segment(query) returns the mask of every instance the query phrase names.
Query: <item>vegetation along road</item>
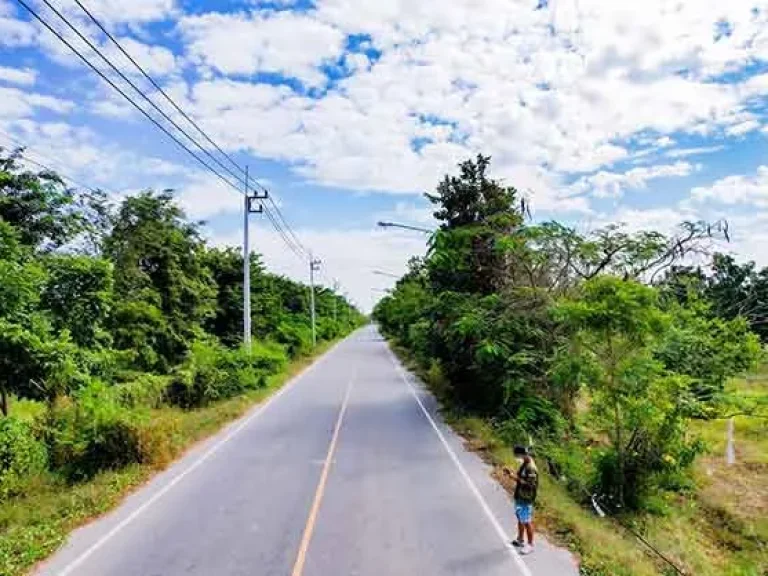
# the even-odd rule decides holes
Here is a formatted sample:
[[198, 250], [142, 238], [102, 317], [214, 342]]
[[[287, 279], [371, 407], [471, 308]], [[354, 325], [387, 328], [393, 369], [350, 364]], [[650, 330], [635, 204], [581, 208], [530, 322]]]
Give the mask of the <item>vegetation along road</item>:
[[36, 573], [40, 575], [119, 576], [172, 575], [306, 574], [429, 575], [561, 575], [578, 573], [569, 556], [545, 546], [523, 561], [506, 542], [513, 514], [505, 493], [490, 480], [479, 459], [463, 450], [460, 442], [435, 418], [428, 397], [405, 374], [374, 329], [366, 328], [342, 343], [269, 402], [194, 451], [131, 498], [113, 514], [75, 533], [66, 547]]
[[[380, 334], [348, 300], [330, 288], [308, 286], [267, 271], [256, 254], [249, 257], [253, 345], [242, 346], [245, 284], [242, 253], [210, 246], [170, 193], [149, 191], [117, 200], [68, 188], [56, 174], [25, 169], [19, 150], [0, 159], [0, 576], [179, 575], [453, 575], [762, 576], [768, 570], [766, 473], [768, 269], [737, 263], [725, 250], [730, 236], [727, 222], [683, 222], [673, 235], [609, 225], [584, 235], [559, 222], [536, 222], [519, 191], [489, 177], [490, 158], [466, 160], [428, 196], [439, 224], [430, 234], [428, 253], [411, 260], [407, 271], [373, 310]], [[533, 554], [520, 557], [508, 543], [516, 530], [504, 466], [514, 466], [513, 445], [533, 446], [541, 475], [535, 522], [557, 545], [540, 539]], [[290, 376], [344, 336], [342, 342], [287, 386]], [[398, 362], [382, 336], [430, 388], [428, 394]]]

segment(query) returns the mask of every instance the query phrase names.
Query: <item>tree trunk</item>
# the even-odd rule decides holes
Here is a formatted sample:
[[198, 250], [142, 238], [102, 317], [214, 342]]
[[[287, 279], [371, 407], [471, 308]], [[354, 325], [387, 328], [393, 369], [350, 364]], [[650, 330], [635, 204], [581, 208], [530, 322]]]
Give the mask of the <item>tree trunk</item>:
[[8, 416], [8, 398], [7, 393], [5, 387], [0, 387], [0, 408], [3, 416]]
[[618, 476], [617, 480], [618, 500], [622, 507], [624, 506], [625, 459], [624, 450], [622, 429], [621, 408], [617, 389], [616, 376], [618, 362], [616, 358], [613, 343], [613, 339], [610, 334], [607, 339], [608, 346], [609, 374], [609, 385], [611, 393], [611, 399], [613, 403], [615, 446], [617, 460]]

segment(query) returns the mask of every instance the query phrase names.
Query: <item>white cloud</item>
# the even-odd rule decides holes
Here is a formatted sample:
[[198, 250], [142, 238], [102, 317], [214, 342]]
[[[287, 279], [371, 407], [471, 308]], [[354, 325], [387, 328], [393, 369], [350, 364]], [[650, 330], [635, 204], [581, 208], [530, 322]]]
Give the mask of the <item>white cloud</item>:
[[8, 87], [0, 87], [0, 118], [10, 120], [32, 116], [36, 110], [41, 108], [58, 113], [66, 113], [71, 111], [76, 107], [73, 102], [46, 95], [39, 94]]
[[[91, 0], [83, 3], [94, 16], [107, 26], [118, 24], [143, 24], [155, 21], [165, 20], [176, 13], [176, 0]], [[84, 16], [79, 7], [66, 5], [61, 8], [67, 11], [67, 15]]]
[[596, 221], [597, 227], [612, 224], [621, 224], [630, 232], [655, 230], [665, 234], [672, 234], [678, 231], [680, 224], [687, 220], [699, 220], [695, 212], [679, 207], [672, 206], [646, 209], [628, 208], [623, 208], [614, 213], [605, 213], [598, 215]]
[[[150, 155], [138, 153], [105, 141], [100, 136], [89, 129], [61, 122], [39, 122], [29, 119], [13, 120], [11, 126], [4, 126], [4, 132], [9, 132], [13, 141], [0, 134], [0, 139], [9, 140], [12, 145], [22, 144], [27, 145], [26, 155], [33, 160], [47, 165], [63, 175], [89, 187], [100, 187], [120, 198], [129, 190], [176, 188], [188, 183], [190, 187], [190, 194], [195, 194], [198, 186], [205, 180], [204, 175], [195, 169]], [[207, 211], [206, 205], [199, 199], [197, 211]]]
[[109, 118], [126, 119], [132, 118], [138, 112], [126, 101], [116, 98], [108, 97], [103, 99], [101, 98], [94, 100], [91, 105], [91, 109], [95, 114]]
[[[331, 286], [333, 279], [338, 279], [341, 285], [340, 292], [348, 291], [351, 297], [366, 311], [370, 311], [374, 303], [384, 295], [376, 290], [390, 288], [396, 280], [377, 275], [372, 272], [377, 269], [396, 274], [406, 273], [408, 259], [412, 256], [422, 256], [426, 251], [426, 236], [415, 233], [388, 231], [380, 231], [372, 229], [329, 229], [325, 230], [309, 229], [298, 229], [297, 234], [308, 246], [323, 247], [316, 255], [322, 261], [319, 283]], [[308, 263], [298, 259], [292, 252], [288, 251], [277, 233], [272, 230], [264, 220], [255, 219], [252, 224], [254, 235], [260, 240], [254, 250], [262, 254], [267, 265], [270, 270], [308, 284]], [[209, 234], [214, 245], [242, 246], [242, 230], [236, 230], [229, 233], [218, 235]]]
[[[128, 54], [151, 76], [164, 76], [176, 71], [178, 64], [176, 58], [172, 51], [162, 46], [146, 44], [130, 37], [118, 38], [118, 41]], [[106, 45], [106, 54], [112, 61], [122, 62], [121, 69], [132, 74], [140, 74], [114, 44], [110, 43]]]
[[755, 174], [751, 176], [743, 175], [732, 175], [721, 179], [708, 186], [694, 187], [691, 192], [692, 198], [699, 202], [709, 201], [727, 205], [744, 204], [758, 207], [764, 209], [768, 208], [768, 166], [763, 165], [758, 167]]
[[683, 148], [668, 150], [664, 155], [671, 158], [680, 158], [703, 154], [707, 154], [717, 152], [726, 148], [722, 145], [714, 145], [716, 146], [711, 146], [687, 148]]
[[740, 136], [760, 128], [760, 123], [753, 119], [749, 119], [751, 120], [746, 120], [735, 125], [729, 126], [726, 130], [726, 134], [733, 136]]
[[199, 172], [192, 175], [188, 180], [180, 182], [177, 176], [173, 185], [179, 192], [178, 199], [180, 204], [190, 218], [197, 220], [205, 220], [223, 213], [232, 213], [242, 209], [243, 203], [243, 197], [222, 181], [212, 174]]
[[30, 86], [35, 83], [37, 76], [37, 71], [29, 68], [12, 68], [0, 66], [0, 81], [4, 81], [10, 83], [25, 86]]
[[322, 84], [326, 78], [316, 67], [323, 62], [341, 54], [345, 37], [338, 29], [303, 14], [282, 11], [247, 14], [224, 14], [212, 13], [199, 16], [188, 16], [179, 21], [179, 29], [187, 42], [191, 58], [197, 62], [211, 66], [226, 74], [242, 74], [249, 75], [259, 72], [283, 73], [297, 78], [310, 85]]
[[641, 189], [646, 188], [649, 181], [661, 178], [689, 176], [698, 167], [687, 162], [677, 162], [673, 164], [635, 167], [624, 173], [618, 173], [607, 171], [601, 171], [591, 175], [583, 177], [574, 183], [571, 188], [575, 193], [590, 193], [597, 197], [620, 197], [626, 189]]
[[430, 204], [423, 203], [419, 204], [401, 201], [396, 203], [393, 210], [380, 213], [375, 218], [376, 221], [394, 221], [394, 222], [421, 226], [432, 229], [437, 227], [438, 223], [434, 218], [435, 207]]
[[37, 31], [35, 27], [28, 22], [14, 18], [9, 10], [4, 13], [0, 4], [0, 46], [4, 47], [13, 48], [28, 46], [34, 43], [37, 36]]
[[[348, 0], [322, 0], [314, 10], [188, 16], [179, 24], [194, 60], [225, 73], [251, 74], [258, 70], [274, 71], [312, 83], [322, 83], [317, 64], [340, 55], [344, 34], [369, 34], [382, 57], [372, 64], [363, 54], [347, 54], [343, 60], [350, 75], [320, 99], [311, 99], [263, 84], [256, 102], [235, 101], [224, 92], [247, 93], [247, 89], [216, 79], [205, 80], [206, 89], [231, 100], [225, 111], [203, 111], [205, 125], [215, 125], [218, 137], [265, 157], [291, 162], [302, 176], [327, 185], [410, 193], [429, 187], [458, 161], [479, 151], [491, 154], [499, 166], [548, 171], [553, 181], [570, 173], [600, 170], [630, 156], [630, 138], [641, 133], [658, 134], [650, 142], [658, 148], [674, 146], [676, 133], [713, 134], [728, 129], [731, 136], [750, 127], [746, 102], [764, 90], [757, 79], [727, 85], [713, 81], [715, 75], [735, 69], [760, 56], [753, 40], [767, 22], [764, 13], [753, 14], [750, 2], [736, 0], [726, 8], [713, 0], [682, 3], [673, 10], [663, 0], [653, 0], [628, 8], [621, 4], [594, 0], [552, 2], [547, 10], [533, 10], [529, 1], [498, 0], [439, 2], [432, 0], [405, 3], [383, 0], [374, 5]], [[733, 33], [714, 41], [715, 25], [727, 16]], [[424, 138], [417, 151], [411, 143]]]

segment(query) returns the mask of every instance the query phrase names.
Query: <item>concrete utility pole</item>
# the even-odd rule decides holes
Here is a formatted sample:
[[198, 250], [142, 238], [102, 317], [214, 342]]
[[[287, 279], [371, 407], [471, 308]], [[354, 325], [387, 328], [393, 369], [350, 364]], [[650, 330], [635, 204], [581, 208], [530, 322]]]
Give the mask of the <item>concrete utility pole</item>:
[[314, 278], [314, 272], [319, 271], [321, 262], [320, 260], [316, 259], [310, 254], [310, 291], [311, 313], [312, 336], [313, 346], [316, 346], [316, 324], [315, 301]]
[[243, 253], [244, 257], [243, 270], [243, 342], [246, 348], [250, 349], [251, 343], [251, 298], [250, 275], [250, 257], [249, 216], [253, 213], [263, 213], [263, 207], [261, 200], [268, 198], [268, 193], [266, 190], [261, 193], [255, 191], [252, 195], [249, 189], [249, 173], [247, 165], [245, 171], [245, 181], [243, 233]]
[[337, 292], [340, 285], [337, 279], [334, 279], [333, 284], [333, 307], [334, 323], [337, 324]]

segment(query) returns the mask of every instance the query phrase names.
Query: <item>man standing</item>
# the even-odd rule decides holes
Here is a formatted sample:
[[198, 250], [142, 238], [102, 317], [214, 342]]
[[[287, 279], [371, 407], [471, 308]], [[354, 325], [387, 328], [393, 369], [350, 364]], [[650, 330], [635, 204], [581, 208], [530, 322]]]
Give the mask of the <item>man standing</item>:
[[[516, 475], [512, 474], [516, 482], [514, 495], [516, 517], [518, 521], [518, 532], [517, 539], [512, 542], [513, 546], [519, 548], [521, 554], [528, 554], [533, 551], [534, 539], [533, 511], [538, 489], [538, 471], [529, 449], [518, 445], [514, 450], [515, 455], [522, 458], [522, 463]], [[527, 546], [524, 540], [527, 535]]]

